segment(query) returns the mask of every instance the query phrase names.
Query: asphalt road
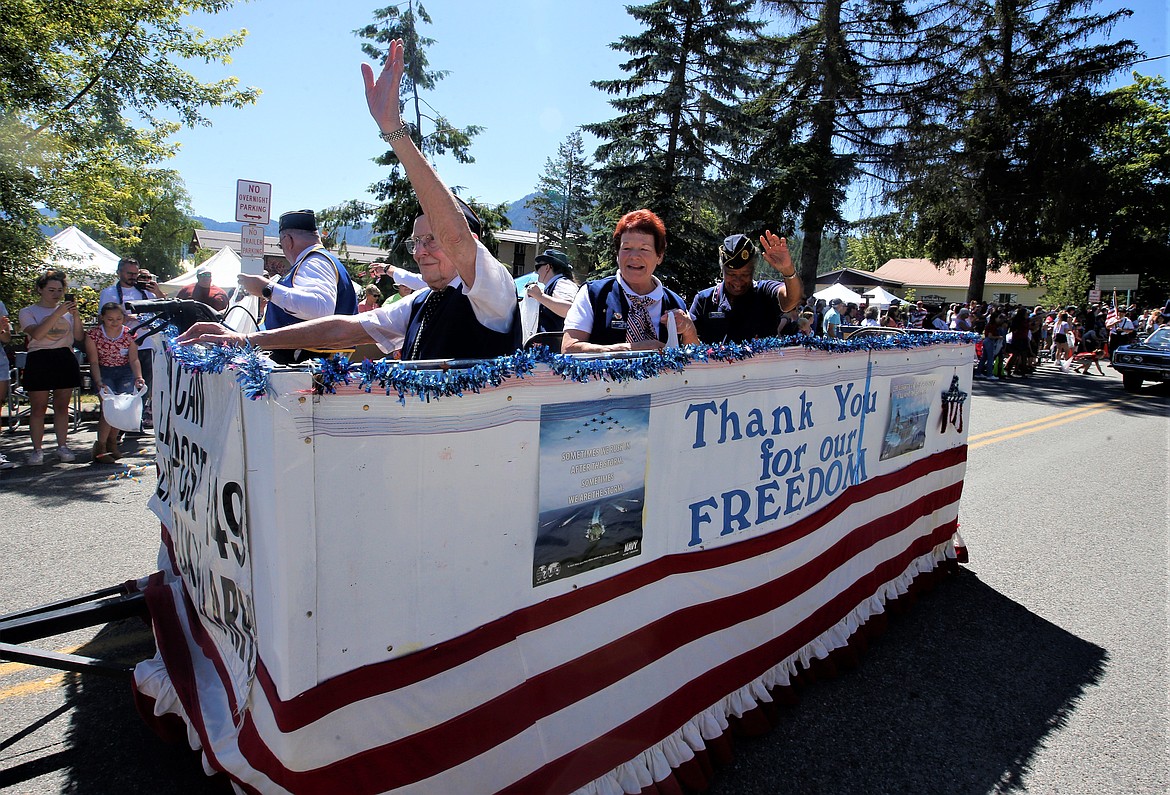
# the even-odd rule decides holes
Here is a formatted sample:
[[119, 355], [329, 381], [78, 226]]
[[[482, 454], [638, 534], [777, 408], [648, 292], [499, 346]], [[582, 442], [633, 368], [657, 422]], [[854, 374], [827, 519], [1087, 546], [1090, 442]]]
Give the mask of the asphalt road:
[[[975, 384], [969, 461], [960, 519], [971, 563], [895, 616], [862, 658], [860, 667], [800, 689], [800, 704], [781, 708], [775, 728], [762, 737], [735, 739], [736, 756], [715, 780], [714, 795], [761, 793], [1059, 793], [1170, 793], [1168, 745], [1168, 461], [1170, 457], [1170, 387], [1154, 386], [1129, 396], [1109, 368], [1105, 377], [1045, 372], [1024, 381]], [[0, 663], [0, 790], [17, 793], [224, 793], [225, 782], [204, 778], [197, 755], [158, 740], [135, 714], [128, 682]], [[108, 479], [117, 470], [78, 464], [0, 472], [0, 509], [4, 542], [0, 563], [0, 614], [145, 575], [156, 568], [157, 528], [144, 504], [154, 484], [152, 471]], [[134, 619], [47, 640], [44, 646], [130, 662], [152, 653], [149, 633]], [[26, 436], [0, 435], [0, 450], [19, 461]], [[123, 462], [135, 467], [150, 461], [149, 437]], [[93, 442], [93, 424], [88, 422], [77, 447]]]

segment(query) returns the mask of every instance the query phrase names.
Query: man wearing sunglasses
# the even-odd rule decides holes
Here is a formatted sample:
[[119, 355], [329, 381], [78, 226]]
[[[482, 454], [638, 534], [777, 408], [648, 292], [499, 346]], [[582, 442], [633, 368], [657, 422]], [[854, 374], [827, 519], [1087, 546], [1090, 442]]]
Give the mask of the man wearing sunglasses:
[[265, 349], [342, 349], [373, 341], [386, 353], [401, 348], [403, 359], [489, 358], [513, 353], [520, 345], [519, 305], [511, 273], [479, 242], [480, 222], [475, 213], [448, 189], [414, 143], [408, 126], [402, 121], [399, 95], [404, 61], [404, 43], [399, 39], [390, 44], [387, 60], [379, 77], [367, 63], [362, 65], [367, 103], [371, 114], [405, 170], [423, 210], [405, 244], [428, 287], [401, 300], [360, 315], [325, 317], [277, 329], [242, 334], [226, 330], [217, 324], [197, 323], [179, 338], [181, 343], [252, 344]]

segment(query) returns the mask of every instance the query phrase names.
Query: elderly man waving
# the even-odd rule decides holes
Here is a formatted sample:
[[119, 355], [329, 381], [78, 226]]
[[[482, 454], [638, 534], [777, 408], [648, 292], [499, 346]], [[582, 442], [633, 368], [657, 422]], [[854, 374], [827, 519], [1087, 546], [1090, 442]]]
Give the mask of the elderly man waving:
[[403, 359], [484, 358], [509, 354], [519, 347], [519, 309], [514, 283], [508, 270], [479, 242], [479, 219], [471, 209], [452, 194], [414, 143], [402, 118], [399, 94], [404, 65], [404, 43], [400, 40], [392, 41], [383, 70], [376, 78], [369, 64], [362, 65], [368, 107], [381, 132], [381, 137], [389, 143], [411, 182], [424, 213], [415, 220], [413, 234], [405, 243], [428, 287], [399, 301], [356, 316], [337, 316], [313, 320], [275, 330], [238, 335], [214, 324], [196, 324], [179, 339], [183, 342], [242, 344], [246, 341], [266, 349], [313, 348], [339, 349], [373, 341], [386, 353], [401, 348]]

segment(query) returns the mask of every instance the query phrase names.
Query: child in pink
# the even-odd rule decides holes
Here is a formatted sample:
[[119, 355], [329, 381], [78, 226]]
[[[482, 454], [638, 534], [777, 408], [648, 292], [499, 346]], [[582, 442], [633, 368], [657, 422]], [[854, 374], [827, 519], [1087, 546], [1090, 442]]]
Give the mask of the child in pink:
[[[128, 394], [145, 385], [138, 357], [138, 348], [134, 336], [124, 324], [125, 316], [121, 304], [109, 302], [101, 307], [100, 325], [87, 332], [85, 342], [94, 388], [100, 393], [103, 385], [108, 386], [113, 393]], [[100, 417], [97, 438], [93, 450], [93, 461], [103, 463], [112, 463], [120, 457], [117, 442], [119, 431], [108, 423], [103, 413]]]

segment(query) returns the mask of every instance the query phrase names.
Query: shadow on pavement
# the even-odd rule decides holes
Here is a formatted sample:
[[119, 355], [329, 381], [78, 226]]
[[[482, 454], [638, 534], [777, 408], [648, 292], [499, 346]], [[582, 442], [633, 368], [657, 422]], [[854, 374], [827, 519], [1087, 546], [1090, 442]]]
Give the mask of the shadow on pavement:
[[[130, 679], [65, 673], [65, 703], [40, 721], [24, 729], [12, 742], [35, 731], [42, 724], [61, 714], [70, 713], [70, 722], [63, 747], [0, 772], [0, 790], [22, 791], [21, 783], [59, 771], [68, 783], [61, 791], [81, 795], [158, 792], [198, 795], [225, 795], [232, 791], [226, 777], [209, 778], [203, 773], [200, 756], [182, 744], [166, 744], [141, 720], [134, 706]], [[75, 653], [130, 664], [154, 655], [153, 641], [148, 628], [137, 618], [107, 624], [90, 642]]]
[[973, 381], [973, 393], [986, 397], [1008, 400], [1019, 399], [1034, 402], [1049, 402], [1055, 407], [1072, 408], [1091, 403], [1110, 402], [1113, 409], [1127, 414], [1164, 416], [1170, 403], [1170, 383], [1146, 383], [1139, 391], [1131, 393], [1124, 390], [1119, 374], [1103, 362], [1104, 376], [1098, 374], [1088, 375], [1061, 372], [1049, 362], [1044, 362], [1033, 375], [1022, 378], [1010, 377], [998, 381], [978, 380]]
[[710, 795], [794, 793], [921, 793], [925, 795], [1022, 791], [1029, 764], [1050, 733], [1064, 725], [1084, 691], [1102, 678], [1108, 657], [1104, 649], [1073, 636], [988, 587], [972, 572], [963, 568], [920, 599], [907, 613], [891, 619], [888, 631], [862, 656], [859, 668], [836, 679], [809, 685], [798, 705], [781, 710], [779, 722], [763, 737], [736, 740], [734, 760], [716, 776]]

